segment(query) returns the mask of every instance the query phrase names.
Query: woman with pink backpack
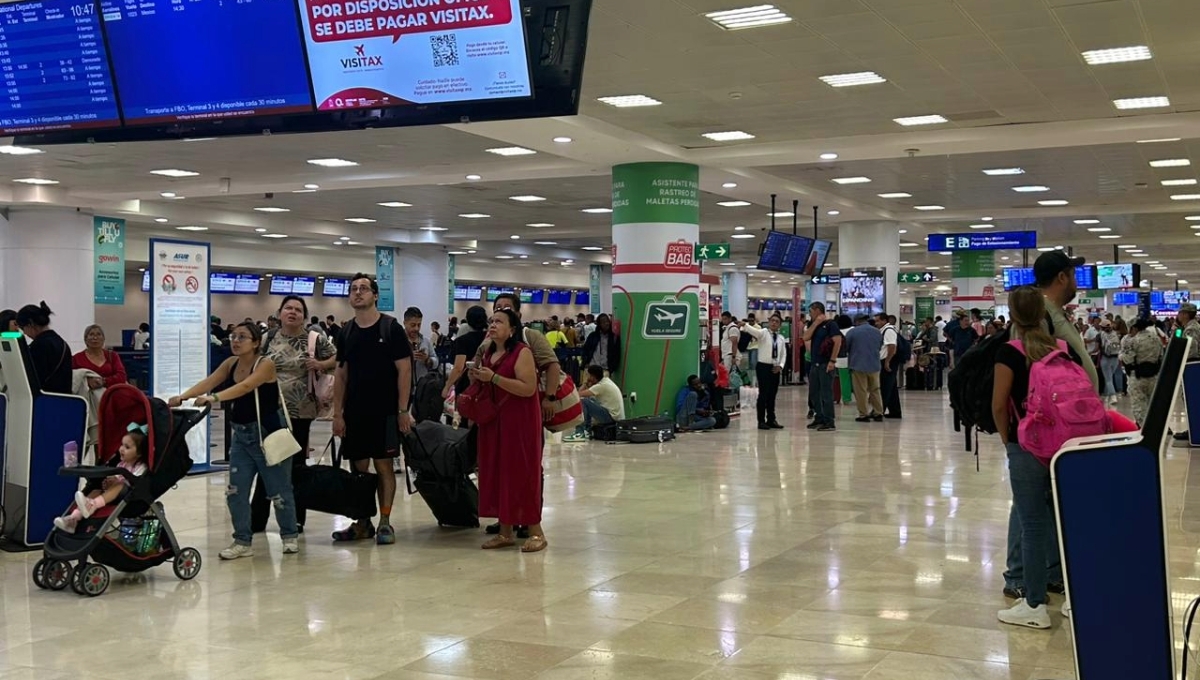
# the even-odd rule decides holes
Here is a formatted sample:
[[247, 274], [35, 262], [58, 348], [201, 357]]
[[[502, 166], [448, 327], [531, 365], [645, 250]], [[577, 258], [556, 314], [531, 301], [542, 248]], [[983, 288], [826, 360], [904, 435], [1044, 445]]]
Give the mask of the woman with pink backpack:
[[[1055, 518], [1052, 501], [1049, 461], [1069, 438], [1112, 432], [1111, 420], [1089, 377], [1066, 343], [1051, 336], [1046, 321], [1046, 308], [1042, 290], [1027, 285], [1013, 290], [1009, 297], [1015, 339], [997, 349], [995, 360], [992, 410], [998, 433], [1006, 448], [1014, 507], [1020, 523], [1024, 592], [1011, 608], [997, 612], [1000, 622], [1040, 629], [1052, 627], [1047, 607], [1048, 564], [1058, 564], [1057, 555], [1047, 554], [1057, 549]], [[1069, 608], [1064, 604], [1063, 613], [1067, 616]]]

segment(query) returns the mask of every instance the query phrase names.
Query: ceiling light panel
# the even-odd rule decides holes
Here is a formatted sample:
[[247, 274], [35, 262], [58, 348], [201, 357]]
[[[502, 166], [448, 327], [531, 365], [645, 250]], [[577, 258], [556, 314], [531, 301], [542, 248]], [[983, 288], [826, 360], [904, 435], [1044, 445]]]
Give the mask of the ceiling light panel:
[[727, 207], [744, 207], [752, 205], [750, 202], [742, 201], [722, 201], [717, 203], [718, 206]]
[[613, 213], [612, 209], [608, 208], [587, 208], [580, 211], [587, 214], [604, 214]]
[[290, 212], [290, 209], [274, 206], [266, 206], [264, 207], [257, 207], [253, 210], [266, 213], [281, 213]]
[[12, 180], [15, 183], [19, 183], [33, 185], [52, 185], [59, 184], [60, 181], [40, 178], [21, 178]]
[[1046, 192], [1050, 190], [1049, 187], [1041, 185], [1024, 185], [1020, 186], [1012, 187], [1012, 190], [1019, 193], [1029, 193]]
[[1009, 168], [994, 168], [981, 170], [985, 175], [994, 176], [999, 176], [1020, 175], [1025, 173], [1024, 169], [1019, 167], [1013, 167]]
[[911, 198], [912, 194], [904, 192], [892, 192], [890, 193], [884, 193], [878, 194], [879, 197], [887, 199], [894, 199]]
[[345, 218], [344, 221], [358, 224], [376, 223], [376, 220], [368, 218], [358, 217], [352, 217], [350, 218]]
[[307, 163], [321, 167], [330, 168], [340, 168], [357, 166], [359, 164], [353, 161], [337, 158], [321, 158], [319, 159], [311, 159], [307, 160]]
[[836, 178], [831, 180], [832, 182], [840, 185], [857, 184], [869, 183], [873, 180], [864, 176], [857, 176], [853, 177]]
[[754, 139], [755, 135], [742, 131], [738, 130], [736, 131], [726, 131], [703, 133], [702, 136], [710, 140], [719, 142], [734, 141], [740, 141]]
[[1200, 194], [1176, 194], [1170, 196], [1171, 200], [1182, 201], [1200, 200]]
[[662, 102], [645, 95], [637, 94], [635, 95], [626, 95], [602, 97], [598, 98], [598, 101], [617, 108], [628, 108], [652, 106], [660, 106]]
[[150, 174], [174, 178], [179, 178], [199, 176], [200, 173], [194, 171], [179, 169], [159, 169], [150, 171]]
[[833, 87], [848, 87], [881, 83], [887, 82], [885, 78], [872, 71], [866, 71], [853, 73], [829, 75], [819, 77], [820, 80]]
[[480, 219], [489, 218], [492, 216], [488, 214], [478, 213], [466, 213], [457, 215], [461, 218], [470, 219]]
[[1165, 96], [1153, 96], [1149, 97], [1143, 97], [1119, 99], [1112, 100], [1114, 105], [1118, 110], [1127, 110], [1151, 108], [1158, 108], [1170, 106], [1169, 98]]
[[1099, 224], [1101, 220], [1093, 219], [1074, 219], [1074, 224], [1080, 225]]
[[539, 202], [547, 200], [545, 197], [534, 195], [519, 195], [517, 196], [511, 196], [510, 199], [511, 200], [519, 202]]
[[913, 206], [915, 210], [922, 211], [936, 211], [945, 210], [945, 206], [935, 205], [920, 205], [916, 206]]
[[1050, 207], [1059, 207], [1068, 205], [1069, 203], [1067, 200], [1057, 199], [1038, 201], [1039, 205]]
[[413, 205], [405, 202], [397, 201], [390, 201], [386, 202], [381, 202], [376, 204], [382, 207], [393, 208], [400, 208], [411, 207]]
[[1142, 45], [1125, 47], [1091, 50], [1082, 52], [1082, 56], [1089, 65], [1099, 65], [1147, 60], [1153, 58], [1149, 47]]
[[1149, 165], [1154, 168], [1175, 167], [1186, 167], [1191, 165], [1191, 161], [1188, 159], [1161, 159], [1149, 161]]
[[740, 30], [758, 28], [791, 22], [792, 18], [773, 5], [765, 4], [728, 10], [705, 13], [705, 17], [724, 30]]
[[1171, 179], [1169, 180], [1161, 180], [1161, 186], [1188, 186], [1197, 184], [1197, 179]]
[[486, 149], [486, 152], [501, 156], [507, 157], [533, 155], [537, 153], [536, 151], [522, 147], [516, 146], [511, 147], [503, 147]]
[[13, 146], [0, 146], [0, 154], [17, 156], [24, 155], [31, 155], [45, 153], [43, 150], [31, 147]]
[[532, 228], [549, 228], [556, 226], [552, 223], [529, 223], [525, 226]]
[[938, 124], [949, 122], [944, 116], [934, 114], [920, 116], [904, 117], [892, 119], [898, 124], [904, 126], [914, 126]]

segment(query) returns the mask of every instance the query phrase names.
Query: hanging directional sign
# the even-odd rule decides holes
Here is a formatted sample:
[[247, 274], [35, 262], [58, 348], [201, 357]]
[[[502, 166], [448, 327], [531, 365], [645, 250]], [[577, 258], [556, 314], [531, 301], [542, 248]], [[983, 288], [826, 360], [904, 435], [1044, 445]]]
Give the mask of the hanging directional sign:
[[695, 249], [694, 258], [696, 261], [729, 259], [731, 252], [731, 248], [729, 243], [714, 243], [712, 244], [696, 244]]
[[902, 272], [898, 274], [898, 283], [905, 284], [910, 284], [929, 283], [938, 281], [937, 276], [929, 272], [912, 272], [906, 273]]
[[840, 275], [823, 275], [815, 275], [811, 281], [812, 285], [828, 285], [840, 283]]

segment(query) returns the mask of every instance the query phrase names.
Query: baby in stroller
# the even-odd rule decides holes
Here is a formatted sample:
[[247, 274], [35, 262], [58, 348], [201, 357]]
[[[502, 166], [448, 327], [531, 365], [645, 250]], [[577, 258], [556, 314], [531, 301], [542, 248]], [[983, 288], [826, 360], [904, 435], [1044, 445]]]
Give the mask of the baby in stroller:
[[[85, 496], [83, 492], [77, 491], [75, 495], [75, 509], [65, 516], [54, 518], [54, 527], [67, 532], [74, 532], [80, 520], [91, 517], [94, 512], [115, 502], [129, 492], [129, 480], [120, 474], [107, 477], [103, 480], [100, 488]], [[131, 422], [118, 450], [119, 460], [117, 467], [127, 470], [135, 477], [141, 477], [147, 470], [148, 440], [147, 433], [148, 427]]]

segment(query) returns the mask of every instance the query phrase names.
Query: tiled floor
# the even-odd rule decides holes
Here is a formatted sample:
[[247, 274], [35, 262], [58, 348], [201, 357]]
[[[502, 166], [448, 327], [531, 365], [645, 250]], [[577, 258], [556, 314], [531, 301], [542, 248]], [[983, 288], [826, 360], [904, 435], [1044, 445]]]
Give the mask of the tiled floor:
[[[259, 541], [257, 558], [220, 564], [215, 552], [229, 542], [223, 475], [189, 479], [163, 499], [181, 540], [202, 550], [206, 563], [195, 582], [178, 582], [167, 566], [115, 580], [108, 593], [97, 599], [35, 589], [28, 574], [39, 553], [0, 556], [0, 679], [115, 678], [376, 678], [419, 680], [544, 678], [550, 680], [1013, 680], [1074, 678], [1069, 638], [1055, 607], [1053, 631], [1015, 629], [997, 624], [1009, 494], [1002, 451], [995, 439], [985, 439], [981, 473], [951, 427], [940, 395], [905, 393], [906, 419], [861, 426], [842, 416], [838, 433], [813, 434], [803, 428], [803, 392], [791, 387], [781, 394], [789, 430], [764, 435], [737, 421], [725, 432], [685, 436], [665, 446], [552, 446], [547, 457], [546, 553], [481, 552], [482, 532], [439, 530], [419, 497], [403, 498], [396, 509], [397, 546], [334, 545], [327, 539], [335, 519], [314, 513], [299, 557], [282, 557], [277, 534]], [[1167, 466], [1170, 522], [1177, 609], [1197, 595], [1199, 537], [1183, 499], [1189, 471], [1187, 449], [1174, 449]]]

